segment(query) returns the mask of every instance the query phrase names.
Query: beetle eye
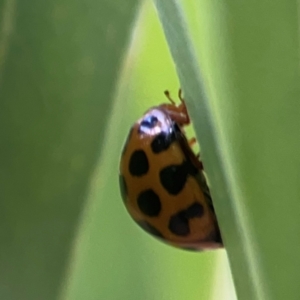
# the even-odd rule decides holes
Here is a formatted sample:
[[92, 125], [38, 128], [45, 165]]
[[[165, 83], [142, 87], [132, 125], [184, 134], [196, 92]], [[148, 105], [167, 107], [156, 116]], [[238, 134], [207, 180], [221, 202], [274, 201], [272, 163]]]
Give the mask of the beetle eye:
[[158, 121], [157, 117], [156, 117], [152, 115], [153, 116], [148, 116], [142, 120], [144, 121], [141, 122], [141, 126], [151, 129], [155, 127]]

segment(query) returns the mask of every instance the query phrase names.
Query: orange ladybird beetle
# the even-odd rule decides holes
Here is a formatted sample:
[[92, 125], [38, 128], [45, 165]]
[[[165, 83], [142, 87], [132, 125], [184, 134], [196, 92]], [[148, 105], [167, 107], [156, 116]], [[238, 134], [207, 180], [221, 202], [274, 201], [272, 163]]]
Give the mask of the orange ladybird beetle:
[[146, 231], [161, 240], [179, 248], [198, 251], [222, 247], [222, 241], [209, 190], [204, 176], [202, 163], [193, 152], [190, 146], [195, 143], [195, 139], [188, 141], [185, 135], [183, 127], [191, 123], [185, 103], [179, 89], [179, 98], [182, 102], [177, 106], [166, 90], [165, 94], [171, 103], [166, 103], [150, 109], [132, 126], [123, 149], [120, 165], [120, 172], [119, 179], [121, 194], [125, 205], [129, 213], [136, 223]]

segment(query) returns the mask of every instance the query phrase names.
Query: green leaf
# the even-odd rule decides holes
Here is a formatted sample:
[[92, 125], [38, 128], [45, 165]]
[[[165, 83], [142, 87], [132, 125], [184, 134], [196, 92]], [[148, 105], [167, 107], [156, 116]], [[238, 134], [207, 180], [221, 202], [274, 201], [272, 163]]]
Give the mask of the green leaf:
[[[298, 280], [300, 275], [299, 260], [300, 241], [297, 237], [300, 231], [299, 206], [299, 190], [298, 186], [300, 164], [299, 155], [300, 150], [299, 129], [300, 124], [299, 77], [299, 15], [296, 1], [252, 2], [224, 1], [198, 1], [195, 5], [195, 13], [199, 26], [198, 31], [191, 34], [182, 7], [178, 1], [154, 0], [172, 54], [201, 146], [205, 168], [207, 172], [215, 205], [234, 279], [238, 299], [298, 299], [300, 291]], [[200, 72], [199, 60], [203, 68]]]
[[118, 184], [118, 166], [122, 147], [125, 139], [133, 122], [143, 114], [149, 107], [166, 101], [163, 91], [168, 88], [173, 92], [178, 91], [178, 81], [168, 49], [156, 15], [152, 7], [146, 2], [141, 8], [140, 14], [136, 24], [132, 42], [124, 67], [121, 73], [121, 80], [113, 109], [107, 124], [108, 129], [103, 142], [103, 150], [96, 170], [94, 174], [90, 193], [76, 241], [62, 299], [78, 300], [85, 299], [95, 299], [166, 300], [199, 299], [199, 295], [205, 299], [209, 299], [213, 282], [216, 256], [214, 252], [200, 253], [180, 250], [162, 243], [144, 232], [133, 221], [127, 213], [121, 199]]
[[1, 207], [0, 228], [0, 275], [1, 279], [0, 298], [8, 300], [57, 299], [69, 261], [69, 257], [85, 200], [91, 177], [104, 139], [107, 117], [110, 112], [124, 52], [127, 44], [137, 4], [137, 0], [125, 1], [70, 1], [66, 0], [42, 1], [31, 0], [27, 1], [6, 0], [1, 2], [0, 39], [0, 174]]

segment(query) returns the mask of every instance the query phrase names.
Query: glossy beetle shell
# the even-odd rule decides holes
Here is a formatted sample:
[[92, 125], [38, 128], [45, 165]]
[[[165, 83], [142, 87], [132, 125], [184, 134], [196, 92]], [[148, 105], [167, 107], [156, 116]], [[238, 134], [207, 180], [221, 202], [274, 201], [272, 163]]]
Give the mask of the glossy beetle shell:
[[124, 146], [120, 163], [120, 187], [123, 200], [127, 210], [136, 223], [150, 234], [165, 242], [177, 247], [192, 250], [202, 250], [222, 247], [222, 242], [208, 187], [202, 171], [202, 163], [195, 155], [191, 149], [183, 131], [183, 126], [189, 124], [189, 119], [183, 100], [181, 105], [167, 104], [152, 108], [146, 112], [144, 116], [133, 125]]

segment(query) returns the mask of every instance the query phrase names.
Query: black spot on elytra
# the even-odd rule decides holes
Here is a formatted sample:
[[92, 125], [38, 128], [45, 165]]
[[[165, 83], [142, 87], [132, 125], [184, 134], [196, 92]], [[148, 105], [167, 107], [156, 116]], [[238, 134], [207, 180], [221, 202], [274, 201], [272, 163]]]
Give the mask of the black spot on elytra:
[[123, 201], [126, 201], [127, 197], [127, 187], [126, 182], [124, 176], [123, 177], [120, 173], [119, 178], [119, 182], [120, 190]]
[[187, 236], [190, 232], [189, 224], [189, 220], [193, 218], [200, 218], [203, 216], [204, 212], [203, 206], [199, 203], [195, 202], [186, 209], [179, 212], [171, 217], [169, 223], [169, 230], [174, 234], [178, 236]]
[[151, 148], [153, 152], [153, 153], [157, 154], [164, 151], [168, 149], [172, 143], [176, 140], [176, 137], [174, 131], [173, 131], [170, 133], [162, 132], [155, 137], [151, 143]]
[[156, 117], [152, 115], [148, 115], [148, 116], [144, 118], [140, 124], [140, 126], [141, 126], [151, 129], [155, 127], [158, 121], [157, 117]]
[[175, 195], [179, 194], [185, 185], [187, 178], [188, 174], [188, 170], [186, 162], [184, 162], [180, 165], [171, 165], [161, 170], [159, 176], [160, 174], [160, 181], [162, 185], [167, 191], [170, 194]]
[[188, 219], [193, 218], [198, 218], [202, 217], [204, 213], [204, 209], [202, 205], [200, 203], [196, 202], [195, 203], [188, 207], [188, 209], [186, 211], [186, 216]]
[[161, 202], [159, 197], [151, 188], [140, 193], [137, 199], [138, 206], [142, 213], [150, 217], [153, 217], [158, 216], [161, 210]]
[[189, 222], [188, 218], [186, 216], [185, 211], [182, 211], [178, 213], [170, 218], [169, 225], [169, 230], [174, 234], [178, 236], [186, 236], [190, 233]]
[[142, 150], [137, 150], [133, 152], [130, 158], [129, 165], [129, 170], [132, 176], [140, 176], [144, 175], [148, 172], [149, 168], [149, 164], [148, 159], [146, 153]]
[[136, 223], [147, 232], [150, 234], [162, 239], [164, 239], [163, 235], [161, 234], [159, 230], [158, 230], [147, 222], [145, 221], [140, 221]]

